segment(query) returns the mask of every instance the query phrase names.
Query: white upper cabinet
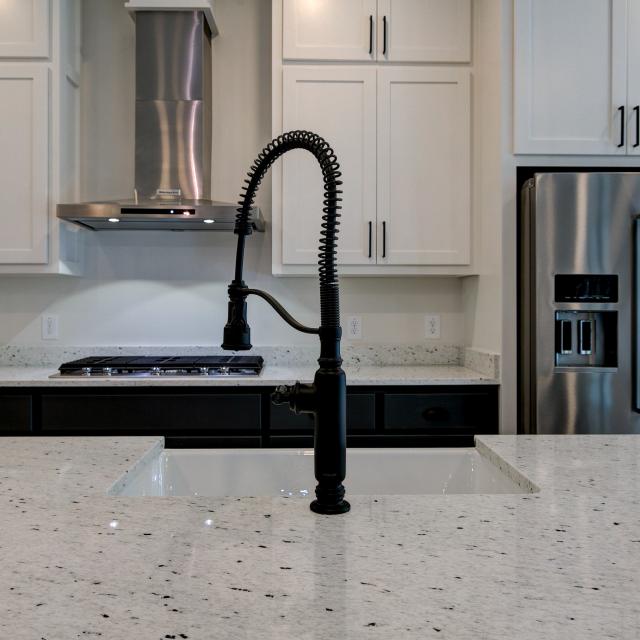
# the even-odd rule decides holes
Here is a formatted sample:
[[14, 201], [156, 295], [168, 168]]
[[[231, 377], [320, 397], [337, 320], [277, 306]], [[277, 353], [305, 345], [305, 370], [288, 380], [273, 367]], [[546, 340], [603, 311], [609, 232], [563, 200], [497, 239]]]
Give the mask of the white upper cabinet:
[[343, 61], [362, 61], [369, 60], [403, 62], [469, 62], [471, 47], [471, 0], [283, 0], [283, 59]]
[[50, 0], [0, 0], [0, 57], [7, 58], [45, 58], [50, 56], [49, 27]]
[[628, 17], [628, 55], [627, 78], [627, 102], [628, 106], [627, 131], [627, 154], [632, 155], [640, 155], [640, 37], [638, 37], [640, 26], [640, 0], [629, 0]]
[[[272, 117], [274, 137], [291, 130], [306, 129], [321, 135], [334, 149], [342, 174], [343, 188], [337, 260], [344, 275], [446, 275], [461, 276], [473, 274], [471, 237], [471, 66], [463, 64], [471, 60], [471, 0], [273, 0]], [[315, 273], [322, 220], [323, 177], [315, 159], [302, 149], [286, 154], [272, 169], [272, 268], [276, 275], [305, 275]]]
[[379, 50], [379, 59], [397, 62], [469, 62], [471, 58], [471, 0], [378, 0], [378, 15], [382, 30]]
[[389, 68], [380, 69], [378, 77], [378, 261], [384, 264], [407, 265], [464, 265], [470, 262], [470, 71], [463, 69]]
[[[376, 70], [370, 67], [356, 66], [334, 67], [329, 66], [309, 67], [297, 65], [283, 69], [283, 130], [306, 129], [319, 134], [331, 144], [340, 162], [341, 179], [348, 187], [342, 195], [338, 260], [340, 264], [364, 264], [375, 263], [376, 186]], [[323, 188], [322, 175], [315, 158], [303, 149], [286, 154], [282, 161], [282, 202], [283, 264], [316, 264], [322, 217]]]
[[283, 56], [288, 59], [329, 60], [353, 61], [375, 59], [376, 0], [284, 0], [283, 9]]
[[42, 264], [47, 262], [48, 188], [48, 70], [27, 64], [0, 64], [0, 136], [3, 152], [0, 162], [0, 264]]
[[34, 274], [39, 273], [76, 274], [81, 272], [81, 255], [80, 232], [66, 226], [55, 217], [56, 203], [77, 197], [79, 165], [79, 148], [80, 18], [81, 0], [6, 0], [0, 0], [0, 168], [0, 274]]
[[[625, 154], [628, 140], [630, 112], [627, 102], [627, 24], [628, 0], [515, 0], [514, 152], [524, 154]], [[636, 0], [631, 0], [634, 13], [638, 13]]]

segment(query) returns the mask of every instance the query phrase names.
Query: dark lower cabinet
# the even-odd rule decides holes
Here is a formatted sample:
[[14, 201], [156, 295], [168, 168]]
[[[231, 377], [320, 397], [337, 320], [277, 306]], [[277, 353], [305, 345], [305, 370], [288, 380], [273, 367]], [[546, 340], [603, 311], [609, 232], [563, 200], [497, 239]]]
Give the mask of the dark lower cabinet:
[[160, 395], [139, 394], [131, 395], [111, 394], [107, 395], [83, 394], [44, 394], [41, 399], [41, 430], [46, 431], [82, 433], [90, 429], [102, 431], [117, 429], [119, 433], [136, 431], [148, 433], [155, 432], [163, 433], [168, 431], [187, 434], [208, 433], [236, 435], [260, 435], [261, 421], [261, 396], [257, 394], [230, 395], [222, 394], [184, 394], [169, 393]]
[[468, 432], [472, 428], [477, 434], [479, 429], [492, 428], [484, 416], [494, 417], [491, 395], [485, 393], [449, 392], [447, 393], [400, 393], [386, 394], [384, 401], [384, 429], [394, 432], [402, 431], [438, 435]]
[[[271, 405], [270, 398], [273, 387], [183, 387], [177, 388], [101, 387], [49, 388], [20, 389], [16, 394], [10, 389], [0, 389], [0, 435], [49, 435], [53, 436], [88, 435], [164, 435], [167, 447], [310, 447], [313, 443], [313, 416], [304, 414], [296, 415], [286, 406]], [[347, 406], [347, 444], [351, 447], [410, 447], [471, 445], [475, 434], [498, 433], [498, 385], [477, 386], [422, 387], [353, 387], [348, 389]]]
[[32, 426], [32, 399], [31, 395], [0, 395], [0, 429], [18, 432], [30, 431]]

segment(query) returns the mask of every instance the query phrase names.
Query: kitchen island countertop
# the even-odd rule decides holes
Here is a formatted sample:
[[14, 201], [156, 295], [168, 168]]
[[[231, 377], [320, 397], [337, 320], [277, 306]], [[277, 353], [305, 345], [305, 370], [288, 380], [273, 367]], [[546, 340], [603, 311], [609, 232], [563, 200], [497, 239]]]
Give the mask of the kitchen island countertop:
[[[57, 372], [55, 368], [10, 366], [0, 367], [0, 387], [39, 387], [110, 386], [131, 387], [158, 386], [273, 386], [283, 384], [291, 384], [296, 381], [311, 382], [318, 366], [274, 365], [266, 365], [259, 376], [233, 377], [179, 377], [169, 376], [137, 377], [49, 377]], [[348, 384], [362, 386], [398, 385], [403, 386], [491, 384], [498, 384], [496, 379], [463, 366], [445, 365], [405, 366], [369, 366], [345, 366]]]
[[342, 516], [317, 516], [309, 511], [307, 500], [276, 498], [116, 498], [105, 495], [111, 484], [141, 459], [158, 454], [163, 441], [151, 438], [4, 438], [0, 443], [0, 491], [1, 507], [0, 637], [18, 639], [120, 638], [125, 639], [307, 639], [324, 640], [366, 638], [534, 639], [629, 639], [640, 638], [640, 436], [485, 436], [477, 439], [479, 451], [511, 473], [515, 468], [541, 489], [538, 493], [500, 495], [350, 496], [352, 513]]

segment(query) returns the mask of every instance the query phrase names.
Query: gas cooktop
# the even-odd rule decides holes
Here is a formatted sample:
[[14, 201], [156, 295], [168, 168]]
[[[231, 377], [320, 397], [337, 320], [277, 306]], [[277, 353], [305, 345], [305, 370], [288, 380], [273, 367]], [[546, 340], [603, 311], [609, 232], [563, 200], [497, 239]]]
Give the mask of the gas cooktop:
[[259, 356], [145, 356], [141, 357], [131, 356], [119, 356], [115, 357], [89, 357], [62, 364], [59, 368], [59, 375], [66, 376], [99, 377], [109, 376], [132, 377], [170, 376], [256, 376], [260, 374], [263, 364], [263, 358]]

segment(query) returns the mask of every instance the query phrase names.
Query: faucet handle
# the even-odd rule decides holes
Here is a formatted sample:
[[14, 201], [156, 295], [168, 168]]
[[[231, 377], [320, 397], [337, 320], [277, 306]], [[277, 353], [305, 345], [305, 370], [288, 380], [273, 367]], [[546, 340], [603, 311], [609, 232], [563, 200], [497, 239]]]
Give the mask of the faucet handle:
[[284, 385], [279, 385], [271, 395], [271, 400], [274, 405], [289, 404], [291, 398], [293, 387]]
[[277, 387], [270, 397], [274, 405], [287, 404], [294, 413], [315, 413], [317, 404], [317, 398], [316, 389], [314, 384], [304, 384], [297, 382], [293, 385], [282, 385]]

